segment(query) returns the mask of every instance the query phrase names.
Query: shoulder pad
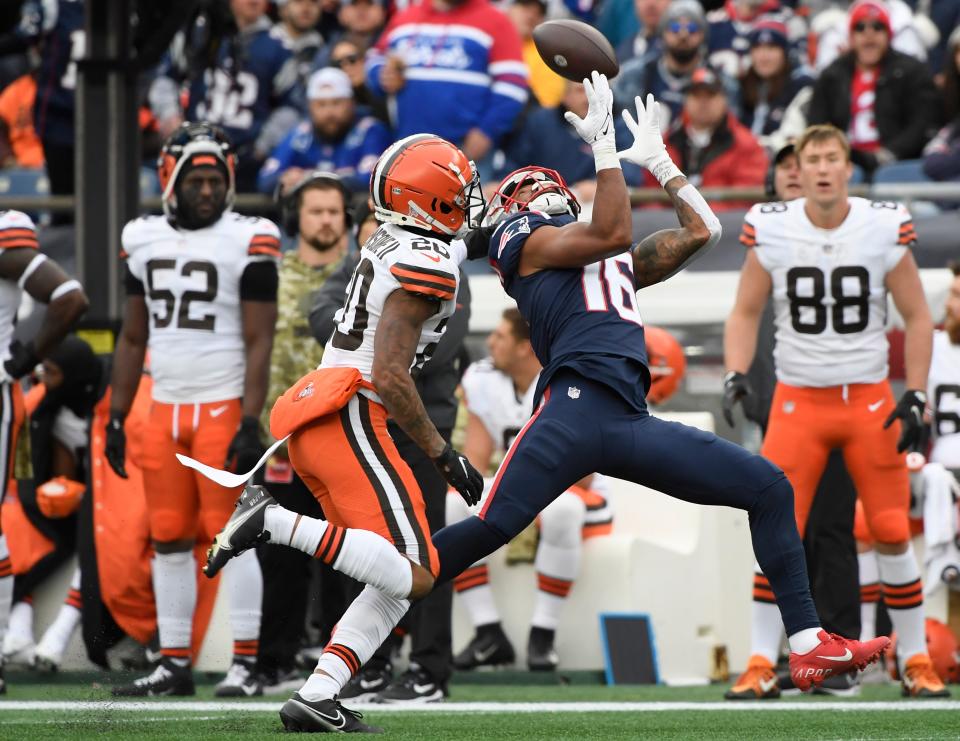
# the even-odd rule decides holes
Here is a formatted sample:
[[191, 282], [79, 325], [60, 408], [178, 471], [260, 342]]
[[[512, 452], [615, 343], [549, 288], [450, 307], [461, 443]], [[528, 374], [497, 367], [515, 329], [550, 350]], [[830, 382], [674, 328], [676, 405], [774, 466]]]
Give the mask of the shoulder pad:
[[0, 249], [24, 247], [38, 249], [39, 245], [37, 239], [35, 226], [29, 216], [19, 211], [11, 210], [0, 212]]
[[157, 237], [159, 232], [167, 223], [166, 217], [158, 215], [145, 215], [126, 223], [121, 235], [121, 258], [128, 257], [138, 248], [150, 242]]

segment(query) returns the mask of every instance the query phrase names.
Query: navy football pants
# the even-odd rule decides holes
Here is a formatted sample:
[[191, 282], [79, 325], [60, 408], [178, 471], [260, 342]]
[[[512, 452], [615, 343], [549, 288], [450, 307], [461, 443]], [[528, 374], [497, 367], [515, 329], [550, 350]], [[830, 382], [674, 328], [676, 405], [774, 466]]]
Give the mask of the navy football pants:
[[663, 421], [633, 408], [609, 387], [592, 381], [570, 369], [560, 369], [552, 378], [543, 404], [517, 438], [502, 466], [481, 513], [439, 531], [432, 537], [439, 554], [441, 568], [438, 583], [452, 579], [477, 560], [492, 553], [522, 531], [551, 501], [581, 478], [595, 472], [629, 480], [692, 503], [733, 507], [748, 511], [754, 553], [777, 598], [788, 635], [820, 624], [809, 590], [804, 553], [795, 522], [792, 490], [783, 472], [763, 458], [707, 432], [678, 423]]

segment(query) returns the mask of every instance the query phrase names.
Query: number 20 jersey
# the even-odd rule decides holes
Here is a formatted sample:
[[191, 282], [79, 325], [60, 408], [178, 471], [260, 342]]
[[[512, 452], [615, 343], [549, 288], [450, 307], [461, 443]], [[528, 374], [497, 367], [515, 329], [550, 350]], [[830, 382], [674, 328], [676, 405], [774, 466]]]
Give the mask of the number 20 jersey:
[[888, 344], [885, 332], [887, 312], [886, 274], [896, 266], [916, 237], [910, 214], [903, 205], [889, 202], [875, 202], [855, 197], [849, 199], [850, 210], [844, 222], [834, 230], [820, 229], [811, 223], [804, 210], [805, 199], [754, 205], [746, 215], [740, 241], [754, 250], [761, 265], [771, 275], [776, 329], [775, 365], [778, 381], [798, 387], [826, 387], [857, 383], [876, 383], [888, 378]]
[[269, 220], [227, 212], [211, 227], [195, 230], [177, 230], [163, 216], [147, 216], [128, 222], [122, 233], [122, 248], [130, 273], [143, 284], [148, 312], [150, 367], [154, 383], [153, 398], [161, 403], [205, 403], [243, 397], [245, 349], [242, 333], [240, 285], [243, 273], [251, 262], [279, 259], [279, 229]]
[[396, 290], [404, 290], [420, 297], [436, 300], [438, 309], [423, 325], [411, 369], [419, 369], [430, 359], [456, 307], [456, 298], [459, 285], [459, 266], [466, 257], [466, 247], [462, 241], [447, 242], [413, 233], [393, 224], [382, 224], [362, 247], [359, 262], [347, 287], [344, 306], [334, 316], [334, 332], [325, 347], [320, 367], [350, 367], [358, 369], [365, 380], [372, 381], [375, 338], [387, 298]]

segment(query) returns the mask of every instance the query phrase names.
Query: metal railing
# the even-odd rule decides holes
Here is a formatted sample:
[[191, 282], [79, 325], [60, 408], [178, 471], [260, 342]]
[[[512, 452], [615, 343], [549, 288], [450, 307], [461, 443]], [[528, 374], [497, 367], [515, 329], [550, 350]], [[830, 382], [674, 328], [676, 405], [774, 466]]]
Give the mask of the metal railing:
[[[943, 202], [960, 202], [960, 182], [938, 183], [914, 183], [881, 183], [870, 185], [859, 184], [850, 187], [850, 194], [880, 200], [894, 200], [908, 202], [919, 200]], [[30, 212], [69, 212], [74, 210], [76, 200], [71, 196], [35, 195], [0, 195], [0, 209], [12, 209]], [[707, 187], [700, 190], [706, 200], [719, 203], [733, 201], [763, 202], [770, 199], [760, 187]], [[263, 214], [275, 212], [277, 207], [272, 197], [261, 194], [238, 194], [234, 209], [244, 213]], [[633, 206], [670, 203], [669, 197], [661, 188], [630, 188], [630, 199]], [[161, 211], [161, 198], [154, 196], [141, 199], [141, 212]]]

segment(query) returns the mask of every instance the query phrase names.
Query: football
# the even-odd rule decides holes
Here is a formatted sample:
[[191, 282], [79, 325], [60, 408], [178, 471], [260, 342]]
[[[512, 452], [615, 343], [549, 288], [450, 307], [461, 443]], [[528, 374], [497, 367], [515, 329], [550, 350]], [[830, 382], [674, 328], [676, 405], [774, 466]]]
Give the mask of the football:
[[569, 19], [544, 22], [533, 30], [534, 43], [541, 57], [549, 68], [566, 79], [578, 82], [590, 77], [591, 72], [595, 70], [606, 75], [608, 79], [612, 79], [619, 73], [619, 67], [614, 50], [609, 42], [596, 28], [583, 22]]

